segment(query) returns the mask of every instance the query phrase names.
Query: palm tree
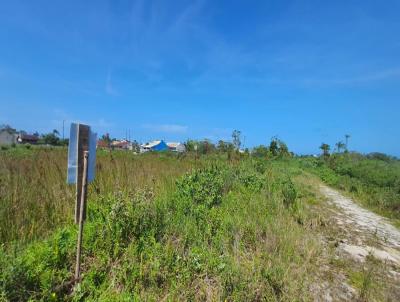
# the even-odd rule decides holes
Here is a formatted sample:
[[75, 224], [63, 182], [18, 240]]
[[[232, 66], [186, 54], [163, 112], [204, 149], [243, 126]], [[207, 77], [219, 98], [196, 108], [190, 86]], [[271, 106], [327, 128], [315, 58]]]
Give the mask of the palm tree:
[[345, 137], [345, 151], [348, 152], [348, 141], [351, 136], [348, 134], [346, 134]]
[[237, 130], [234, 130], [232, 134], [232, 142], [235, 147], [236, 150], [239, 150], [241, 146], [241, 131]]
[[327, 143], [322, 143], [320, 147], [319, 148], [323, 151], [323, 155], [324, 157], [328, 157], [330, 155], [329, 153], [330, 149], [330, 145], [326, 144]]
[[339, 154], [341, 150], [346, 148], [346, 145], [341, 141], [340, 141], [335, 144], [337, 145], [335, 145], [338, 151]]

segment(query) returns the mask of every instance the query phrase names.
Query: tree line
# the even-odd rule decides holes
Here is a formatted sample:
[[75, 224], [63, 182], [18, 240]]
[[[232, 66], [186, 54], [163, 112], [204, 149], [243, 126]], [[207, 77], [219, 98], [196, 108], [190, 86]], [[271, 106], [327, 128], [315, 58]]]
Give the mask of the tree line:
[[277, 137], [272, 137], [269, 145], [261, 145], [257, 146], [250, 150], [247, 148], [242, 148], [243, 144], [242, 133], [238, 130], [234, 130], [232, 133], [232, 141], [220, 140], [215, 144], [208, 139], [200, 140], [193, 140], [191, 139], [186, 141], [185, 145], [187, 152], [195, 152], [199, 154], [224, 153], [232, 154], [237, 153], [248, 154], [252, 153], [252, 156], [261, 157], [289, 157], [295, 155], [291, 152], [290, 152], [286, 143]]
[[[48, 133], [43, 133], [41, 134], [37, 131], [31, 134], [37, 138], [37, 144], [44, 145], [63, 146], [67, 146], [69, 141], [68, 139], [63, 139], [60, 135], [59, 131], [55, 129], [54, 130]], [[7, 130], [9, 133], [17, 135], [25, 135], [29, 134], [26, 131], [22, 130], [17, 131], [17, 130], [9, 125], [5, 124], [7, 125], [2, 125], [0, 126], [0, 130]]]
[[[348, 134], [344, 135], [345, 141], [343, 141], [341, 140], [336, 143], [335, 146], [334, 152], [341, 153], [347, 153], [349, 152], [348, 147], [348, 143], [350, 137], [352, 137]], [[321, 154], [325, 157], [329, 157], [330, 156], [331, 146], [328, 144], [324, 143], [323, 142], [319, 148], [320, 149], [321, 149], [323, 153]]]

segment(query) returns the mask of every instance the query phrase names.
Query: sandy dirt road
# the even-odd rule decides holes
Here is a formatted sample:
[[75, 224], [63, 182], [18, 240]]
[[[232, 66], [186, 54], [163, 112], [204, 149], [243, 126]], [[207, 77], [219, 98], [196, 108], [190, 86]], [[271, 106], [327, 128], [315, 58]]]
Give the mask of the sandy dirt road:
[[[353, 251], [361, 257], [364, 252], [362, 250], [367, 250], [367, 254], [372, 253], [376, 258], [393, 262], [396, 265], [400, 265], [400, 230], [392, 225], [387, 219], [359, 206], [355, 202], [339, 193], [339, 192], [326, 186], [320, 186], [321, 192], [327, 198], [328, 202], [335, 206], [338, 210], [335, 218], [338, 224], [346, 228], [351, 228], [358, 238], [359, 246], [355, 245], [345, 245], [343, 248], [350, 253]], [[377, 245], [374, 247], [369, 247], [365, 245], [372, 237]]]
[[[352, 199], [325, 185], [319, 184], [319, 191], [326, 201], [322, 209], [328, 225], [322, 235], [322, 241], [327, 249], [333, 253], [331, 260], [321, 266], [320, 282], [316, 282], [316, 290], [315, 301], [369, 301], [370, 299], [360, 299], [361, 291], [353, 284], [351, 277], [360, 272], [368, 270], [373, 262], [373, 276], [380, 285], [380, 292], [373, 301], [400, 301], [400, 230], [391, 224], [389, 220], [374, 213], [356, 204]], [[342, 266], [333, 263], [342, 263]], [[369, 289], [374, 291], [378, 289]]]

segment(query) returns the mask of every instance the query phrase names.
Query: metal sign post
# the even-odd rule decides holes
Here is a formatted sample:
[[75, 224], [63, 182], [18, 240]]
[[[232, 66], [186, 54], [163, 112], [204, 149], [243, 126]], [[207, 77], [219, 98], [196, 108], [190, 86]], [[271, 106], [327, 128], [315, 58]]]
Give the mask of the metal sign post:
[[76, 260], [75, 277], [75, 281], [79, 282], [81, 277], [80, 266], [83, 231], [84, 222], [86, 218], [86, 211], [87, 187], [88, 183], [94, 180], [96, 152], [96, 144], [97, 134], [91, 132], [89, 125], [77, 124], [73, 123], [71, 125], [68, 155], [68, 173], [67, 182], [70, 184], [76, 184], [75, 220], [75, 223], [79, 224]]

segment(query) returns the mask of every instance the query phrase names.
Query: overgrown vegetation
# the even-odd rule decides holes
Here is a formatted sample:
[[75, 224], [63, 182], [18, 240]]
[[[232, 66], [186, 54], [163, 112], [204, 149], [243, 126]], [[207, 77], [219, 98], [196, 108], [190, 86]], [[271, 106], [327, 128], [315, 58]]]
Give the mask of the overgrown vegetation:
[[334, 154], [329, 157], [321, 158], [304, 158], [300, 159], [301, 167], [318, 175], [324, 182], [347, 192], [365, 205], [381, 214], [391, 218], [400, 219], [400, 161], [395, 158], [379, 153], [364, 155], [357, 153], [343, 153], [341, 154]]
[[[313, 258], [318, 252], [316, 243], [309, 233], [303, 206], [305, 200], [288, 174], [274, 164], [245, 157], [240, 160], [227, 161], [226, 157], [219, 155], [196, 158], [189, 155], [181, 158], [171, 154], [148, 154], [136, 157], [128, 153], [120, 152], [98, 154], [98, 179], [90, 186], [88, 218], [84, 232], [83, 282], [71, 293], [75, 252], [76, 227], [72, 222], [74, 190], [65, 185], [65, 150], [30, 150], [22, 154], [2, 153], [2, 182], [7, 185], [1, 196], [7, 207], [2, 207], [2, 239], [0, 271], [0, 297], [7, 301], [42, 300], [103, 301], [158, 300], [292, 300], [295, 296], [309, 297], [308, 285], [312, 280]], [[21, 208], [9, 209], [13, 203]], [[14, 241], [24, 238], [25, 244]], [[22, 219], [30, 213], [29, 219]]]
[[[345, 190], [370, 206], [392, 217], [397, 217], [399, 186], [399, 161], [382, 155], [336, 154], [319, 158], [292, 158], [284, 143], [276, 139], [269, 147], [252, 154], [241, 154], [233, 147], [228, 147], [226, 152], [176, 154], [168, 153], [151, 153], [139, 155], [121, 151], [110, 152], [98, 151], [96, 180], [89, 186], [88, 218], [85, 226], [83, 256], [83, 281], [75, 289], [72, 285], [77, 227], [73, 223], [75, 188], [66, 184], [66, 148], [14, 148], [1, 151], [0, 166], [0, 232], [2, 244], [0, 248], [0, 301], [126, 301], [139, 300], [152, 301], [167, 300], [274, 301], [311, 300], [310, 284], [315, 282], [316, 261], [322, 252], [315, 229], [324, 223], [308, 208], [317, 201], [310, 189], [303, 183], [307, 177], [304, 170], [313, 172], [329, 184]], [[350, 276], [360, 293], [362, 299], [367, 300], [372, 288], [368, 273], [363, 274], [361, 280], [356, 273]]]

